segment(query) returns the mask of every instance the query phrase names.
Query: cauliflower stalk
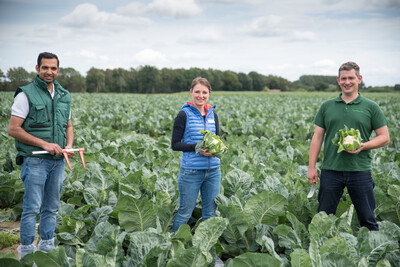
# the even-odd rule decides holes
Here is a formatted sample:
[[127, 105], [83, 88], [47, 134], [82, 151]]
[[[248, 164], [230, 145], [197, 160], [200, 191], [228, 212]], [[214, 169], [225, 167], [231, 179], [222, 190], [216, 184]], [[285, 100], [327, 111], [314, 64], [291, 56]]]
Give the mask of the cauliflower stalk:
[[352, 128], [350, 129], [345, 125], [344, 124], [345, 128], [344, 129], [340, 129], [335, 135], [335, 136], [332, 140], [333, 144], [339, 147], [337, 151], [338, 154], [344, 150], [349, 151], [353, 151], [358, 149], [361, 147], [361, 143], [362, 139], [360, 133], [358, 129], [356, 130]]

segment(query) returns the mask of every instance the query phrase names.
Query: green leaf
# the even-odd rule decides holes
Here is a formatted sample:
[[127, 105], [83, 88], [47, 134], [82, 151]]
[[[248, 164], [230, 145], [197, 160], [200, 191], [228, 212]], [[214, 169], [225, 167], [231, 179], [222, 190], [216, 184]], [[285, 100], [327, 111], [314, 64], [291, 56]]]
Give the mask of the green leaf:
[[191, 248], [181, 250], [179, 254], [175, 257], [168, 261], [167, 266], [168, 267], [203, 267], [207, 266], [207, 262], [205, 257], [202, 253], [200, 248], [198, 247], [189, 247]]
[[224, 218], [218, 217], [212, 217], [200, 223], [196, 230], [192, 240], [194, 246], [196, 246], [200, 248], [202, 252], [208, 252], [216, 243], [228, 224], [228, 220]]
[[22, 263], [20, 263], [17, 259], [11, 258], [0, 258], [0, 266], [9, 267], [21, 267], [23, 266]]
[[136, 266], [140, 263], [142, 263], [147, 254], [151, 252], [152, 249], [156, 248], [160, 248], [160, 251], [164, 251], [166, 249], [171, 246], [171, 243], [165, 240], [165, 237], [159, 234], [154, 233], [150, 232], [137, 232], [128, 234], [129, 240], [129, 244], [127, 254], [130, 260], [130, 263]]
[[299, 237], [297, 235], [292, 228], [286, 225], [280, 224], [274, 228], [273, 232], [278, 235], [279, 239], [279, 246], [284, 247], [290, 250], [290, 249], [301, 248], [301, 241]]
[[183, 239], [185, 242], [189, 242], [191, 239], [192, 238], [190, 226], [186, 224], [182, 225], [179, 228], [175, 233], [175, 238], [179, 239]]
[[38, 267], [59, 267], [63, 266], [67, 259], [66, 256], [64, 247], [57, 247], [48, 252], [36, 251], [34, 254], [34, 260]]
[[324, 212], [318, 212], [313, 218], [309, 226], [309, 232], [312, 238], [319, 241], [320, 240], [325, 240], [331, 237], [334, 230], [334, 225], [333, 218], [335, 217], [329, 216]]
[[285, 214], [285, 207], [287, 204], [287, 200], [281, 195], [269, 192], [270, 191], [263, 191], [248, 200], [244, 209], [245, 216], [249, 218], [253, 224], [272, 224], [277, 223], [278, 217]]
[[319, 252], [322, 256], [325, 253], [334, 253], [342, 255], [347, 257], [349, 254], [349, 249], [346, 242], [344, 238], [336, 236], [325, 241], [321, 248], [320, 248]]
[[297, 247], [290, 255], [291, 260], [290, 262], [292, 267], [311, 267], [311, 260], [306, 250], [298, 248]]
[[224, 190], [224, 195], [229, 198], [230, 197], [234, 195], [238, 196], [239, 198], [238, 191], [242, 189], [242, 192], [247, 192], [250, 190], [254, 177], [247, 173], [239, 169], [235, 168], [227, 173], [222, 181], [222, 183]]
[[222, 235], [222, 236], [228, 243], [232, 244], [236, 244], [243, 241], [244, 235], [248, 228], [249, 227], [245, 216], [243, 213], [232, 206], [218, 206], [218, 210], [221, 212], [221, 216], [228, 219], [228, 224]]
[[334, 253], [327, 253], [322, 255], [321, 260], [322, 265], [320, 266], [338, 267], [342, 267], [344, 266], [349, 267], [356, 266], [353, 261], [352, 261], [345, 256], [340, 254]]
[[281, 266], [281, 262], [270, 255], [266, 254], [258, 253], [245, 253], [233, 259], [228, 260], [225, 266], [230, 267], [239, 267], [258, 266], [279, 267]]
[[87, 204], [92, 205], [90, 206], [100, 207], [102, 195], [101, 194], [101, 190], [91, 187], [87, 187], [83, 192], [84, 198]]
[[137, 199], [130, 196], [122, 194], [117, 203], [116, 210], [118, 213], [118, 219], [121, 227], [128, 232], [143, 231], [151, 227], [156, 227], [156, 220], [157, 208], [147, 199]]

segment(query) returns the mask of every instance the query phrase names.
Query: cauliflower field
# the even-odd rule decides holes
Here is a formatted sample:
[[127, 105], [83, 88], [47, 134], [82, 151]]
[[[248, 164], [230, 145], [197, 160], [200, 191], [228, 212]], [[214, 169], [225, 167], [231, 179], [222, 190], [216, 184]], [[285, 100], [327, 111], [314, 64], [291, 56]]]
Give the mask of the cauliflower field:
[[[188, 93], [164, 95], [104, 94], [72, 94], [72, 119], [75, 137], [74, 147], [84, 147], [87, 170], [83, 170], [78, 154], [71, 160], [72, 172], [67, 166], [60, 207], [57, 217], [56, 236], [57, 248], [48, 254], [37, 252], [26, 259], [28, 263], [34, 260], [38, 267], [45, 266], [50, 262], [56, 262], [55, 266], [210, 266], [217, 255], [229, 266], [397, 266], [400, 261], [400, 104], [400, 94], [363, 94], [378, 103], [388, 119], [391, 142], [389, 146], [372, 151], [377, 216], [380, 227], [380, 232], [370, 232], [358, 226], [357, 218], [349, 196], [345, 191], [335, 216], [317, 212], [317, 193], [310, 199], [306, 199], [310, 186], [307, 179], [308, 151], [314, 129], [313, 120], [319, 106], [325, 100], [335, 97], [338, 93], [234, 93], [212, 92], [209, 104], [215, 105], [220, 120], [221, 138], [228, 148], [221, 158], [222, 190], [217, 199], [217, 217], [201, 222], [200, 201], [188, 225], [184, 226], [174, 235], [171, 231], [173, 218], [178, 206], [177, 178], [180, 166], [181, 153], [172, 151], [170, 145], [173, 121], [183, 103], [191, 100]], [[6, 134], [13, 94], [0, 92], [0, 208], [0, 221], [20, 220], [23, 185], [19, 178], [20, 167], [15, 165], [14, 140]], [[9, 255], [0, 255], [0, 264], [7, 262], [8, 266], [23, 266]]]

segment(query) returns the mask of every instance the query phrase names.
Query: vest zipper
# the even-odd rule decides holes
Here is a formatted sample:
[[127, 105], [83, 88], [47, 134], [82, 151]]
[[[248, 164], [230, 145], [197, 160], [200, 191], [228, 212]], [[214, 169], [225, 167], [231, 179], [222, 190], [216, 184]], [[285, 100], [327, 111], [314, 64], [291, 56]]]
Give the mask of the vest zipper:
[[45, 105], [46, 115], [47, 113], [48, 122], [50, 122], [50, 119], [47, 105]]
[[[206, 125], [206, 119], [207, 113], [204, 117], [204, 130], [207, 130]], [[206, 157], [208, 158], [208, 170], [207, 171], [211, 170], [210, 169], [210, 157]]]

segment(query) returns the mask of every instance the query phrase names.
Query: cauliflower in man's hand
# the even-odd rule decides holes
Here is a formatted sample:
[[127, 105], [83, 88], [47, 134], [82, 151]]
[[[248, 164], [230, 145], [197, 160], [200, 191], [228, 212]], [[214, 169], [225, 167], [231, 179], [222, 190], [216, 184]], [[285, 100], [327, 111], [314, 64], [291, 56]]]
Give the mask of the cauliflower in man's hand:
[[337, 153], [339, 153], [344, 150], [349, 151], [353, 151], [358, 149], [361, 147], [361, 143], [362, 139], [360, 133], [358, 129], [356, 130], [352, 128], [350, 129], [345, 125], [344, 124], [345, 128], [344, 129], [340, 129], [336, 134], [332, 141], [333, 144], [339, 147], [337, 151]]

